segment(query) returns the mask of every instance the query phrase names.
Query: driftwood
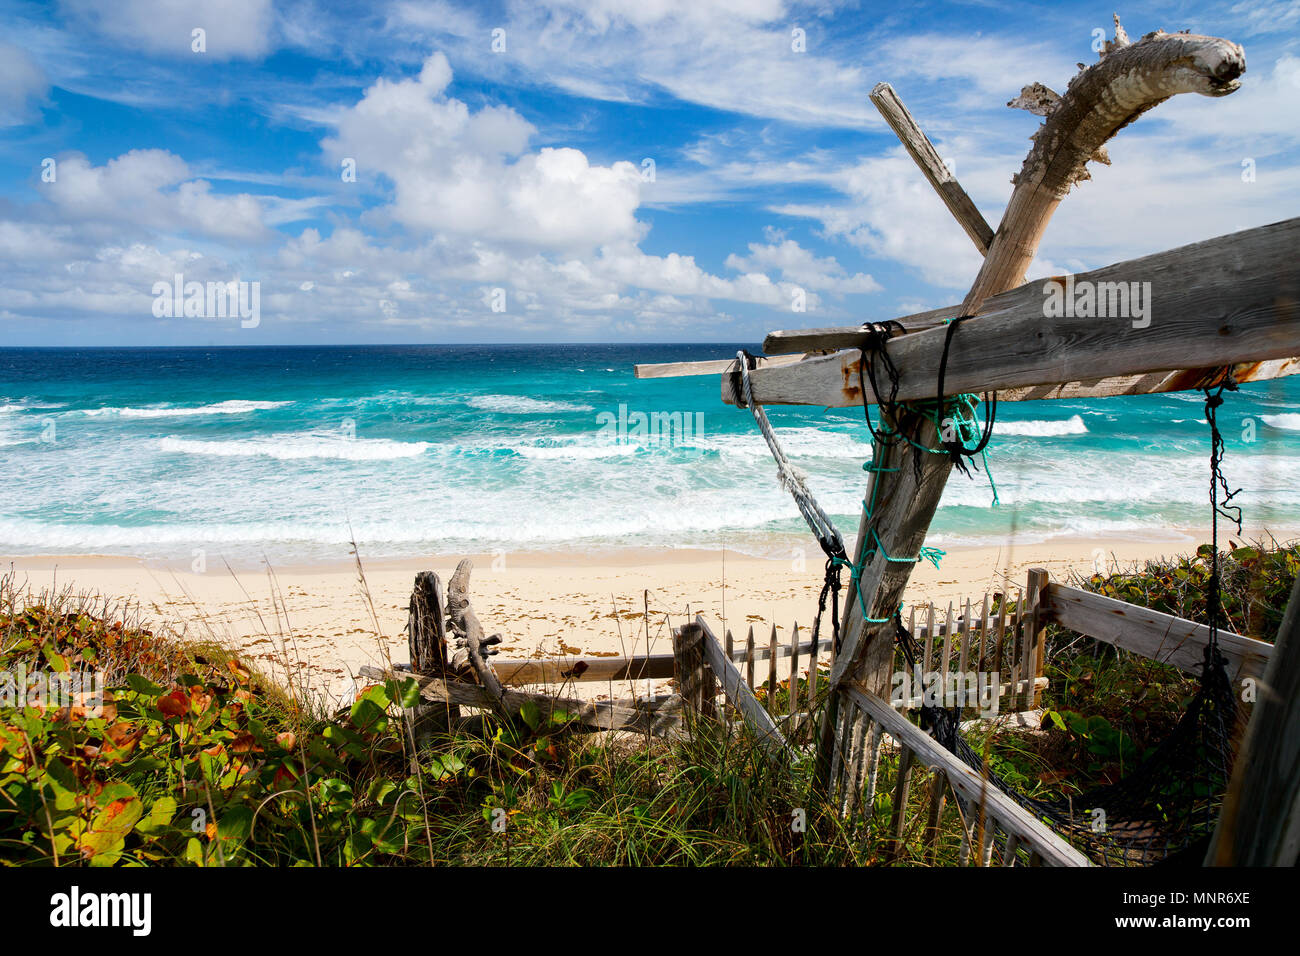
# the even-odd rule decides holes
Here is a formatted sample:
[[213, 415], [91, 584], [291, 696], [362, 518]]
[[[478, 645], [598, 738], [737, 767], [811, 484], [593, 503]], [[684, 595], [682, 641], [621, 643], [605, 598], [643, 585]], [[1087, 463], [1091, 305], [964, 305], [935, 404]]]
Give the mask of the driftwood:
[[[437, 677], [446, 677], [448, 662], [444, 621], [445, 609], [441, 581], [436, 573], [426, 571], [417, 574], [408, 610], [408, 642], [412, 672]], [[447, 730], [459, 720], [459, 709], [453, 705], [437, 704], [422, 704], [412, 708], [411, 715], [413, 730], [417, 741], [425, 741], [434, 733]]]
[[451, 661], [458, 672], [468, 665], [491, 700], [498, 702], [493, 708], [502, 716], [508, 716], [506, 710], [499, 705], [503, 698], [504, 690], [487, 657], [497, 652], [495, 646], [502, 642], [499, 634], [485, 639], [483, 629], [471, 605], [468, 591], [473, 562], [467, 558], [460, 561], [450, 581], [448, 595], [448, 617], [457, 636], [458, 650]]
[[[1015, 190], [982, 267], [962, 305], [962, 315], [973, 315], [989, 297], [1005, 292], [1021, 281], [1053, 212], [1073, 185], [1087, 177], [1086, 162], [1096, 158], [1107, 140], [1143, 112], [1178, 92], [1224, 95], [1236, 88], [1245, 65], [1241, 48], [1225, 40], [1181, 34], [1172, 37], [1156, 32], [1131, 45], [1116, 17], [1116, 40], [1105, 48], [1100, 62], [1076, 75], [1064, 97], [1039, 96], [1033, 104], [1048, 115], [1015, 182]], [[841, 720], [842, 689], [852, 682], [874, 699], [884, 696], [893, 661], [893, 618], [953, 464], [948, 455], [924, 455], [919, 470], [912, 467], [910, 447], [898, 441], [887, 447], [876, 441], [872, 460], [875, 467], [867, 491], [854, 560], [860, 563], [868, 541], [877, 549], [849, 594], [841, 631], [844, 645], [836, 657], [831, 678], [831, 694], [818, 743], [817, 780], [824, 793], [832, 791], [840, 777], [840, 740], [848, 742], [853, 709]], [[969, 361], [972, 355], [981, 354], [979, 382], [958, 384], [953, 378], [944, 395], [1014, 384], [1040, 384], [1043, 380], [1003, 383], [989, 378], [1008, 358], [1000, 347], [993, 357], [982, 352], [995, 325], [985, 318], [986, 332], [977, 336], [973, 319], [951, 341], [950, 362]], [[897, 422], [899, 429], [927, 448], [940, 447], [934, 424], [917, 413], [901, 411], [914, 421]], [[847, 790], [855, 799], [864, 774], [874, 781], [876, 768], [864, 765], [862, 734], [856, 735]], [[899, 337], [891, 345], [924, 338], [942, 345], [952, 328]], [[917, 398], [935, 397], [940, 351], [926, 389]], [[1041, 328], [1026, 329], [1035, 352], [1045, 349]], [[850, 385], [846, 376], [839, 384], [842, 392]]]
[[1161, 102], [1181, 92], [1220, 97], [1236, 90], [1247, 65], [1242, 47], [1225, 39], [1182, 33], [1169, 35], [1157, 30], [1132, 44], [1115, 16], [1116, 38], [1102, 51], [1100, 62], [1076, 74], [1062, 97], [1035, 83], [1009, 104], [1046, 116], [1019, 174], [1013, 178], [1014, 189], [981, 270], [963, 302], [963, 314], [973, 314], [985, 299], [1019, 284], [1031, 262], [1054, 211], [1074, 185], [1091, 177], [1085, 165], [1091, 160], [1110, 162], [1103, 151], [1105, 143], [1118, 131]]
[[940, 156], [930, 141], [921, 130], [890, 84], [881, 82], [872, 91], [870, 98], [939, 196], [982, 254], [987, 255], [994, 236], [994, 232]]
[[644, 701], [590, 701], [504, 688], [498, 697], [481, 685], [455, 680], [444, 680], [399, 669], [387, 670], [364, 665], [359, 671], [360, 676], [380, 680], [414, 678], [419, 686], [421, 699], [434, 703], [459, 705], [491, 710], [508, 719], [517, 718], [525, 706], [535, 706], [541, 720], [550, 722], [553, 716], [562, 715], [564, 727], [592, 731], [614, 730], [661, 734], [679, 725], [681, 698], [675, 694]]

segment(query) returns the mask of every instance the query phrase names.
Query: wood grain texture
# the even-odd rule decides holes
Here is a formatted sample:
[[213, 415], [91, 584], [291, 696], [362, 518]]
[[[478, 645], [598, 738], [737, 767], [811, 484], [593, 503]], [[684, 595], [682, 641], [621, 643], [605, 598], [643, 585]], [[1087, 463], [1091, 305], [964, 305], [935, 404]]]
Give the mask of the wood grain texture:
[[702, 616], [697, 616], [696, 622], [702, 633], [702, 650], [705, 659], [720, 682], [727, 700], [738, 709], [754, 731], [758, 739], [771, 749], [785, 749], [786, 743], [775, 722], [754, 695], [733, 663], [729, 660]]
[[[934, 770], [942, 770], [952, 788], [972, 805], [984, 805], [991, 820], [995, 820], [1005, 832], [1015, 833], [1020, 845], [1040, 854], [1046, 864], [1057, 866], [1090, 866], [1086, 857], [1000, 791], [983, 781], [978, 774], [938, 744], [929, 736], [896, 712], [883, 700], [855, 685], [847, 685], [843, 690], [868, 716], [878, 722], [891, 737], [912, 751], [915, 759]], [[990, 824], [986, 832], [993, 831]]]
[[1224, 39], [1183, 33], [1171, 35], [1158, 31], [1130, 44], [1116, 20], [1116, 42], [1105, 47], [1101, 59], [1072, 78], [1066, 92], [1044, 111], [1046, 119], [1033, 138], [1033, 146], [1013, 182], [1015, 187], [980, 271], [962, 304], [962, 315], [972, 315], [986, 299], [1021, 282], [1056, 208], [1075, 184], [1090, 177], [1085, 165], [1099, 156], [1106, 142], [1120, 130], [1169, 97], [1185, 92], [1220, 97], [1236, 90], [1246, 64], [1241, 47]]
[[1276, 642], [1276, 652], [1260, 682], [1259, 693], [1233, 774], [1206, 864], [1220, 866], [1294, 866], [1300, 863], [1300, 577], [1294, 584]]
[[[1300, 218], [1296, 218], [1094, 270], [1072, 278], [1072, 284], [1150, 282], [1150, 325], [1136, 329], [1131, 319], [1043, 315], [1050, 288], [1064, 279], [1031, 282], [990, 299], [977, 317], [966, 320], [953, 338], [945, 376], [945, 394], [996, 391], [1000, 400], [1090, 397], [1181, 390], [1214, 383], [1230, 365], [1238, 382], [1300, 373], [1300, 256]], [[861, 404], [858, 351], [846, 351], [778, 368], [759, 368], [750, 375], [755, 401], [761, 404], [804, 404], [841, 407]], [[934, 329], [892, 338], [884, 347], [899, 372], [898, 400], [934, 399], [946, 330]]]
[[988, 252], [994, 236], [994, 232], [921, 129], [890, 84], [881, 82], [871, 91], [870, 99], [946, 206], [983, 256]]
[[[1198, 623], [1089, 592], [1050, 582], [1046, 587], [1043, 611], [1047, 618], [1066, 628], [1194, 674], [1199, 674], [1205, 646], [1209, 638], [1209, 628]], [[1272, 644], [1221, 630], [1218, 637], [1220, 651], [1227, 660], [1229, 676], [1234, 679], [1262, 676], [1274, 651]]]

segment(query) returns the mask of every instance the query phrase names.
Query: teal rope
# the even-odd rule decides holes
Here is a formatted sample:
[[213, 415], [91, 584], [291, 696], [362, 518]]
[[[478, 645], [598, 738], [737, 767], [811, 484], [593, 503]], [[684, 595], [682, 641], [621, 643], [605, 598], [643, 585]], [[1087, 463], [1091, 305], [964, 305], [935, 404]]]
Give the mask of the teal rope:
[[[868, 546], [863, 549], [862, 561], [855, 563], [840, 557], [831, 559], [834, 565], [848, 568], [864, 621], [873, 624], [888, 623], [892, 618], [872, 618], [867, 609], [860, 585], [861, 575], [866, 564], [878, 553], [889, 563], [917, 563], [928, 560], [937, 570], [947, 551], [931, 546], [923, 546], [916, 557], [889, 555], [875, 527], [870, 527]], [[951, 418], [963, 441], [978, 440], [980, 427], [973, 414], [980, 400], [978, 395], [967, 393], [955, 396], [948, 408]], [[901, 438], [914, 448], [930, 454], [947, 454], [944, 448], [929, 448], [896, 429], [892, 422], [881, 422], [880, 431], [883, 436]], [[938, 408], [924, 408], [900, 403], [900, 406], [924, 415], [934, 424], [937, 431], [942, 429]], [[999, 495], [988, 464], [987, 448], [980, 453], [993, 493], [993, 506], [1000, 504]], [[869, 522], [874, 514], [875, 501], [879, 488], [878, 482], [873, 482], [872, 500], [863, 502], [865, 516]], [[898, 468], [885, 468], [876, 465], [874, 459], [863, 463], [863, 470], [875, 474], [900, 471]]]

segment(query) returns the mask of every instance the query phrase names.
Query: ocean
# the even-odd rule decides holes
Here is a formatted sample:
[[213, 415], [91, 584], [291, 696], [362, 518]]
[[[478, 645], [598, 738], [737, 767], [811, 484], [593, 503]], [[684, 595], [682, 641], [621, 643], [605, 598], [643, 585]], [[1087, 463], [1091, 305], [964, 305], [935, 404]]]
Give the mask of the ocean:
[[[196, 553], [241, 564], [347, 560], [354, 540], [365, 558], [529, 550], [598, 552], [629, 547], [727, 548], [754, 554], [778, 554], [810, 541], [749, 413], [720, 403], [718, 377], [635, 380], [633, 364], [726, 357], [737, 345], [614, 345], [52, 349], [0, 349], [0, 554], [124, 554], [185, 563]], [[1074, 535], [1182, 540], [1208, 526], [1208, 433], [1199, 392], [1093, 400], [1003, 403], [988, 455], [1000, 505], [995, 508], [988, 475], [952, 476], [928, 540], [939, 547]], [[1246, 385], [1227, 397], [1219, 418], [1228, 445], [1224, 469], [1252, 528], [1300, 529], [1300, 380], [1286, 379]], [[855, 532], [871, 444], [860, 410], [775, 407], [769, 413], [788, 452], [848, 542]]]

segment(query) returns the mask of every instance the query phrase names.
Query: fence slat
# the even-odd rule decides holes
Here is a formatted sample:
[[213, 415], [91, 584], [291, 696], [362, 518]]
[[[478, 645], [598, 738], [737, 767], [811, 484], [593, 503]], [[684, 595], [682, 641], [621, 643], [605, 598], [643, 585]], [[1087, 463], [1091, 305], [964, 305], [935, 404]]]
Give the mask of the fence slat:
[[906, 819], [907, 804], [910, 794], [910, 786], [913, 761], [913, 752], [905, 745], [900, 743], [900, 753], [898, 765], [898, 772], [893, 795], [893, 804], [890, 825], [891, 843], [886, 855], [886, 863], [891, 863], [901, 855]]
[[959, 669], [963, 675], [968, 671], [970, 662], [969, 647], [972, 632], [971, 627], [971, 600], [966, 598], [965, 611], [961, 618], [960, 633], [960, 650]]
[[702, 636], [701, 647], [705, 661], [721, 681], [726, 697], [742, 714], [755, 731], [761, 742], [773, 749], [784, 748], [785, 740], [771, 717], [758, 702], [749, 687], [745, 685], [741, 673], [727, 657], [702, 615], [695, 619]]
[[950, 670], [953, 630], [953, 605], [950, 601], [947, 610], [941, 659], [940, 671], [944, 678], [944, 685], [946, 689], [948, 675]]
[[796, 732], [796, 723], [798, 711], [799, 683], [799, 626], [796, 621], [793, 626], [792, 631], [790, 657], [791, 664], [789, 682], [789, 706], [788, 733], [792, 735]]
[[755, 642], [753, 625], [750, 625], [746, 642], [746, 681], [751, 691], [754, 689], [755, 681]]
[[925, 849], [925, 863], [932, 866], [936, 854], [939, 825], [945, 804], [948, 786], [946, 773], [941, 769], [936, 769], [932, 774], [929, 789], [929, 808], [924, 839]]
[[934, 626], [935, 608], [933, 602], [930, 602], [927, 607], [926, 639], [924, 644], [923, 665], [923, 672], [928, 674], [931, 669], [933, 652], [934, 634]]
[[777, 712], [777, 674], [778, 642], [776, 624], [772, 624], [769, 646], [768, 691], [768, 710], [774, 717]]

